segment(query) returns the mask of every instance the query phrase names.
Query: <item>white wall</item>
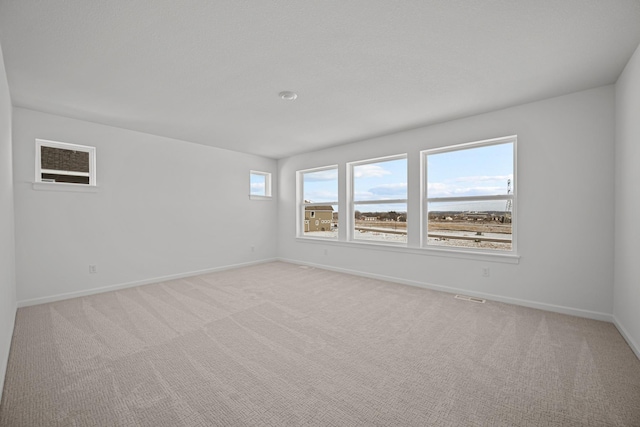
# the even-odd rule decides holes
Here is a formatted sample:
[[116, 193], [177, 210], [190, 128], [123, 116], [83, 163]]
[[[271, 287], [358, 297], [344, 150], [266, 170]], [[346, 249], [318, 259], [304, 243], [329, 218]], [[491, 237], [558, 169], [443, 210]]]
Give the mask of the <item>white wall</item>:
[[616, 116], [615, 175], [616, 192], [615, 211], [615, 267], [614, 314], [617, 325], [638, 356], [640, 356], [640, 224], [637, 220], [640, 209], [639, 187], [640, 181], [640, 46], [634, 54], [616, 84]]
[[16, 291], [14, 262], [15, 256], [14, 229], [14, 207], [12, 165], [11, 124], [11, 103], [2, 53], [0, 48], [0, 398], [1, 398], [14, 324], [16, 309]]
[[[280, 198], [278, 256], [284, 259], [388, 278], [407, 283], [460, 289], [475, 295], [491, 295], [496, 299], [591, 317], [610, 320], [613, 307], [613, 289], [614, 121], [614, 86], [608, 86], [494, 112], [283, 159], [279, 161]], [[339, 163], [342, 178], [346, 162], [407, 152], [409, 156], [409, 221], [419, 218], [419, 151], [425, 149], [504, 136], [518, 134], [518, 239], [520, 262], [515, 264], [427, 255], [422, 253], [376, 250], [353, 244], [333, 245], [316, 242], [309, 243], [295, 239], [295, 170]], [[481, 277], [481, 266], [491, 267], [491, 278]], [[409, 228], [418, 233], [420, 224], [409, 222]], [[419, 239], [409, 237], [416, 246]]]
[[[249, 200], [249, 173], [251, 169], [275, 173], [277, 164], [274, 160], [18, 108], [13, 110], [13, 131], [17, 296], [20, 305], [49, 301], [60, 297], [89, 293], [99, 288], [146, 282], [153, 279], [269, 259], [275, 256], [277, 200], [261, 201]], [[35, 138], [96, 146], [98, 193], [43, 191], [33, 190]], [[89, 264], [97, 265], [98, 274], [89, 274]], [[274, 189], [278, 185], [274, 175]]]

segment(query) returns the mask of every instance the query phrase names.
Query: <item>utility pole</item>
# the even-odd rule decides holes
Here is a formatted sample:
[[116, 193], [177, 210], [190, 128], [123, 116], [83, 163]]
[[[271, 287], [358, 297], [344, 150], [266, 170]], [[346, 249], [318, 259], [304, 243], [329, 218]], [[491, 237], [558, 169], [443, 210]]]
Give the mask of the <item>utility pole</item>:
[[[507, 212], [511, 212], [512, 208], [512, 200], [510, 197], [508, 200], [507, 198], [505, 210]], [[512, 191], [511, 186], [511, 179], [508, 179], [507, 184], [507, 195], [510, 195]]]

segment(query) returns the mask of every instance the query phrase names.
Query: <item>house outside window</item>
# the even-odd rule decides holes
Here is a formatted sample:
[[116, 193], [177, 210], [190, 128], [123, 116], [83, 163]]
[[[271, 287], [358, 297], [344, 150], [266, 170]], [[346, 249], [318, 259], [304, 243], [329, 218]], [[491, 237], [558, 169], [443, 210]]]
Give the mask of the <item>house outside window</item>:
[[300, 171], [297, 172], [298, 207], [298, 225], [297, 236], [327, 239], [338, 239], [338, 174], [337, 165], [313, 169]]

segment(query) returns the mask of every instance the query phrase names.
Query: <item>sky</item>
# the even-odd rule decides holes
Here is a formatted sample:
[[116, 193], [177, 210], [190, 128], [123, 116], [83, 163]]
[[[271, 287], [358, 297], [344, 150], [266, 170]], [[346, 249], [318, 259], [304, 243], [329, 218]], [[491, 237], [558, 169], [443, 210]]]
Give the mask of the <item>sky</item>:
[[251, 173], [250, 176], [250, 195], [265, 195], [265, 176], [263, 175]]
[[[427, 155], [427, 194], [429, 198], [440, 197], [461, 197], [495, 195], [506, 195], [508, 191], [508, 181], [511, 180], [512, 190], [514, 185], [513, 154], [513, 143], [501, 144]], [[477, 201], [473, 202], [455, 202], [429, 203], [428, 210], [473, 210], [477, 211], [494, 210], [504, 210], [506, 206], [506, 201]]]
[[464, 150], [433, 154], [427, 156], [427, 176], [428, 186], [427, 191], [429, 197], [453, 197], [491, 195], [502, 195], [507, 194], [507, 183], [509, 179], [513, 180], [513, 143], [487, 146]]
[[[513, 180], [513, 143], [501, 144], [427, 155], [428, 197], [461, 197], [491, 195], [507, 195], [507, 180]], [[407, 164], [406, 159], [393, 160], [354, 166], [354, 198], [356, 202], [355, 210], [363, 212], [388, 211], [406, 212], [406, 203], [386, 204], [358, 205], [358, 201], [401, 199], [407, 199]], [[304, 199], [314, 202], [338, 202], [338, 175], [336, 169], [304, 173]], [[485, 202], [459, 202], [429, 203], [429, 210], [504, 210], [506, 201]]]
[[304, 174], [303, 191], [304, 189], [304, 200], [316, 203], [321, 202], [332, 202], [337, 203], [338, 199], [338, 173], [337, 169], [330, 169], [313, 172], [308, 172]]
[[406, 203], [395, 203], [364, 205], [357, 205], [358, 201], [407, 199], [407, 159], [398, 159], [387, 161], [354, 166], [353, 170], [354, 184], [354, 198], [355, 204], [354, 209], [363, 213], [370, 212], [386, 212], [390, 211], [403, 212], [407, 211]]

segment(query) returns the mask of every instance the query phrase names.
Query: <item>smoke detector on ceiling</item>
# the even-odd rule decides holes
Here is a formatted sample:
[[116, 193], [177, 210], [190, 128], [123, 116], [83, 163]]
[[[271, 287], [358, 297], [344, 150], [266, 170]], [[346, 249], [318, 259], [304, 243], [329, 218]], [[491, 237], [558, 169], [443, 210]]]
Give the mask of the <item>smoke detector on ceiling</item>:
[[296, 99], [297, 98], [297, 94], [295, 92], [289, 91], [283, 91], [279, 93], [279, 97], [284, 100], [292, 101]]

